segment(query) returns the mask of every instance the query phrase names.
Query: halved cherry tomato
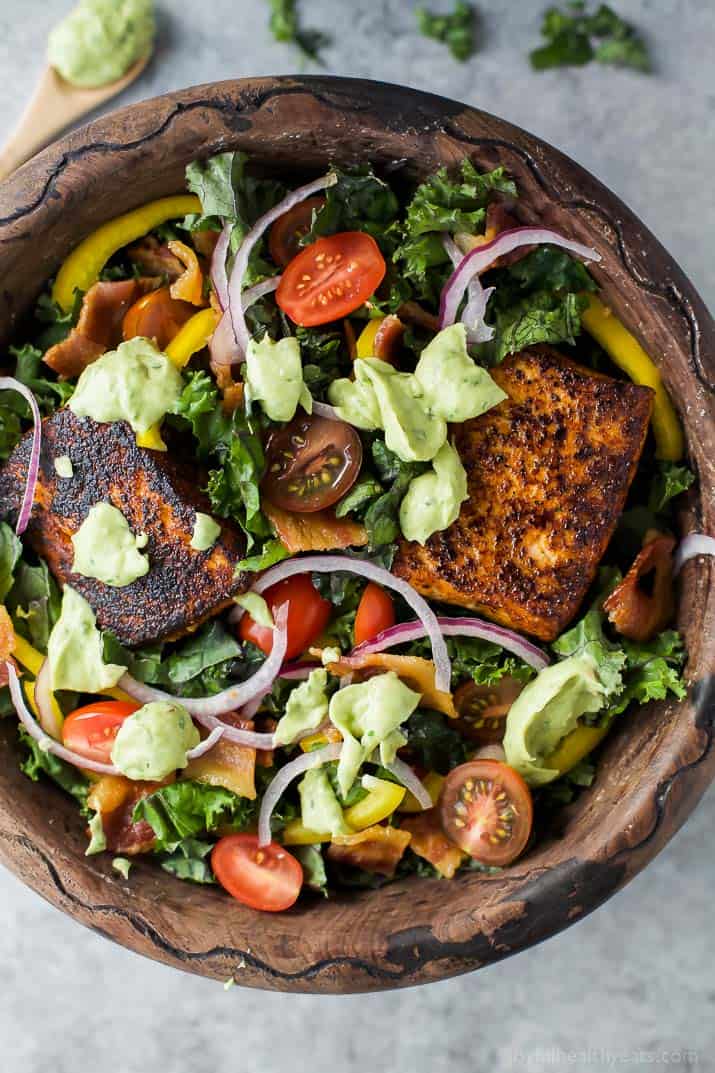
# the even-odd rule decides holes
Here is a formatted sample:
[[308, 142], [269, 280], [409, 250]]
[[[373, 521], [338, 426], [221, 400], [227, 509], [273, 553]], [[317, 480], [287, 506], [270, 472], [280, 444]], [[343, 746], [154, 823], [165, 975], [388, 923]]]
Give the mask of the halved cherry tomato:
[[126, 313], [123, 322], [123, 339], [127, 340], [139, 336], [155, 340], [158, 349], [163, 350], [178, 333], [181, 328], [196, 312], [193, 306], [187, 302], [172, 298], [168, 287], [162, 287], [145, 295], [133, 304]]
[[395, 624], [395, 614], [393, 601], [385, 589], [373, 582], [369, 582], [364, 591], [357, 610], [354, 628], [355, 644], [357, 645], [374, 639], [378, 634]]
[[237, 834], [224, 837], [215, 845], [211, 855], [211, 865], [219, 883], [238, 901], [254, 909], [272, 912], [279, 912], [290, 908], [298, 898], [303, 882], [303, 871], [299, 862], [283, 847], [273, 842], [259, 848], [257, 836], [250, 834]]
[[262, 489], [273, 504], [285, 510], [302, 513], [311, 513], [327, 508], [344, 496], [357, 479], [362, 461], [362, 445], [358, 433], [347, 423], [314, 416], [303, 415], [295, 418], [292, 422], [271, 435], [266, 447], [266, 475], [262, 483]]
[[366, 233], [355, 231], [341, 233], [320, 239], [305, 248], [292, 260], [283, 273], [276, 295], [277, 304], [297, 324], [308, 327], [327, 323], [348, 315], [358, 308], [372, 295], [384, 278], [387, 266], [375, 240]]
[[141, 705], [122, 701], [97, 701], [73, 711], [65, 720], [62, 729], [62, 738], [65, 746], [82, 756], [103, 763], [111, 763], [111, 752], [118, 730], [126, 718], [138, 710]]
[[490, 744], [502, 741], [506, 727], [506, 717], [511, 706], [524, 687], [525, 683], [509, 676], [504, 676], [495, 686], [479, 685], [473, 681], [468, 681], [459, 686], [454, 695], [454, 701], [459, 717], [454, 725], [467, 739], [480, 744]]
[[318, 211], [325, 205], [325, 199], [321, 196], [316, 196], [303, 201], [281, 216], [272, 226], [269, 235], [269, 253], [274, 262], [281, 268], [285, 268], [300, 251], [300, 241], [311, 230], [313, 213]]
[[527, 785], [519, 774], [509, 766], [496, 760], [484, 759], [471, 761], [452, 770], [445, 780], [440, 798], [440, 817], [445, 834], [463, 850], [475, 859], [487, 865], [504, 866], [515, 860], [527, 845], [532, 826], [533, 810], [531, 794]]
[[[263, 595], [275, 620], [276, 613], [284, 604], [288, 603], [288, 614], [287, 627], [288, 641], [286, 659], [295, 658], [320, 636], [327, 625], [332, 612], [332, 603], [322, 598], [312, 583], [309, 574], [299, 574], [280, 582], [264, 591]], [[273, 632], [271, 628], [258, 625], [248, 614], [244, 614], [239, 623], [239, 635], [242, 640], [251, 642], [267, 654], [272, 650]]]

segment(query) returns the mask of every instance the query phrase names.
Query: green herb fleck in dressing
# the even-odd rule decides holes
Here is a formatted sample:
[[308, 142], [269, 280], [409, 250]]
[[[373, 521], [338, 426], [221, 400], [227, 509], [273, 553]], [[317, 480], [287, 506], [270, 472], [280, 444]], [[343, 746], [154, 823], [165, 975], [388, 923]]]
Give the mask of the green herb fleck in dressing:
[[48, 61], [67, 82], [80, 87], [100, 87], [119, 80], [131, 66], [151, 51], [155, 32], [153, 0], [82, 0], [63, 21], [50, 32], [48, 43]]
[[87, 367], [81, 375], [69, 405], [71, 410], [79, 417], [88, 417], [99, 422], [128, 421], [135, 433], [143, 433], [159, 421], [174, 407], [183, 389], [182, 377], [170, 360], [147, 339], [139, 337], [120, 344], [118, 348], [103, 355]]
[[73, 571], [86, 577], [95, 578], [113, 587], [123, 587], [148, 573], [149, 567], [148, 557], [139, 553], [149, 541], [145, 533], [133, 534], [125, 517], [117, 508], [108, 503], [103, 502], [94, 505], [77, 532], [72, 537], [74, 552]]
[[59, 477], [66, 479], [71, 479], [73, 476], [73, 468], [71, 460], [67, 454], [54, 459], [54, 468]]
[[198, 551], [205, 551], [212, 547], [218, 538], [221, 532], [221, 526], [210, 516], [201, 512], [196, 512], [192, 538], [190, 542], [191, 548]]

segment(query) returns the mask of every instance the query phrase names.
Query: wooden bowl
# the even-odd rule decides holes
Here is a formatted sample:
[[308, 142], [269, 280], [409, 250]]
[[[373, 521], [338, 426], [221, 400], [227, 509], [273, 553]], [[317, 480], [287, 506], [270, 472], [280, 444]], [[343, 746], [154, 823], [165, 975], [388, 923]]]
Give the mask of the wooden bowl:
[[[451, 882], [410, 878], [377, 890], [341, 894], [328, 901], [306, 899], [286, 915], [253, 913], [216, 889], [181, 883], [147, 860], [136, 864], [127, 883], [112, 871], [109, 855], [85, 858], [86, 837], [74, 804], [48, 783], [33, 784], [20, 774], [14, 720], [0, 724], [0, 859], [33, 889], [84, 924], [147, 956], [199, 974], [277, 990], [344, 992], [398, 987], [434, 980], [483, 966], [555, 934], [602, 903], [650, 861], [685, 820], [714, 776], [712, 741], [715, 603], [712, 560], [687, 564], [679, 590], [679, 622], [689, 650], [687, 701], [652, 704], [619, 720], [607, 743], [595, 784], [559, 817], [559, 826], [505, 873], [489, 878], [470, 872]], [[325, 169], [331, 159], [342, 165], [370, 161], [385, 174], [416, 180], [467, 155], [482, 168], [503, 163], [518, 182], [526, 215], [598, 248], [603, 259], [594, 270], [609, 303], [657, 362], [686, 427], [690, 459], [700, 478], [682, 526], [714, 531], [715, 326], [694, 289], [663, 248], [623, 204], [583, 169], [540, 140], [492, 116], [439, 97], [389, 85], [345, 79], [314, 77], [230, 81], [175, 93], [116, 112], [53, 145], [0, 187], [0, 335], [10, 338], [16, 321], [73, 246], [102, 222], [151, 199], [182, 190], [185, 164], [197, 157], [240, 148], [268, 170], [282, 172], [291, 182]]]

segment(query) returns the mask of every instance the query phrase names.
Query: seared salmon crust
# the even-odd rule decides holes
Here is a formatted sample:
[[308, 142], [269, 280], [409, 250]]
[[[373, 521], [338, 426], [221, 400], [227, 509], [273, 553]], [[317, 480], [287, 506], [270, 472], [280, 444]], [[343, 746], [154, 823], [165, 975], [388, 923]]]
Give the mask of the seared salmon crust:
[[[207, 480], [194, 463], [182, 464], [169, 452], [158, 452], [138, 447], [131, 427], [126, 422], [99, 423], [87, 418], [79, 419], [66, 407], [44, 421], [40, 471], [32, 515], [26, 535], [31, 546], [47, 563], [57, 580], [69, 583], [92, 605], [100, 628], [109, 630], [125, 645], [133, 646], [181, 635], [231, 603], [232, 596], [249, 588], [251, 574], [234, 575], [235, 564], [245, 555], [245, 540], [238, 527], [224, 520], [218, 542], [202, 553], [190, 547], [197, 510], [210, 514], [210, 502], [200, 490]], [[95, 503], [109, 501], [123, 513], [133, 532], [148, 534], [149, 573], [124, 587], [113, 587], [72, 572], [74, 550], [71, 540]], [[30, 433], [23, 438], [0, 473], [0, 515], [13, 522], [19, 509], [29, 462], [31, 439]], [[58, 478], [53, 459], [67, 455], [74, 469], [72, 479]]]
[[424, 546], [402, 540], [393, 570], [429, 599], [468, 608], [511, 628], [551, 642], [577, 613], [614, 531], [638, 463], [648, 429], [654, 394], [651, 389], [598, 374], [573, 362], [545, 345], [509, 357], [490, 373], [510, 398], [481, 416], [454, 428], [454, 441], [468, 476], [468, 495], [455, 524], [431, 537]]

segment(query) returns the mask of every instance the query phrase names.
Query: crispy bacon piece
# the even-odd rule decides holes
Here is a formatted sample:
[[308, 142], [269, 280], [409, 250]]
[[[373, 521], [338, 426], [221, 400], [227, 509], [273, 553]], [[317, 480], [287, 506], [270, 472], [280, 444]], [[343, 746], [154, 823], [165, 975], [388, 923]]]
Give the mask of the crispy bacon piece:
[[443, 877], [451, 880], [466, 855], [446, 837], [442, 828], [437, 807], [421, 813], [405, 817], [401, 822], [401, 829], [411, 833], [410, 850], [433, 865]]
[[214, 250], [220, 236], [220, 231], [207, 230], [205, 231], [194, 231], [191, 236], [193, 245], [199, 255], [207, 259], [212, 257]]
[[307, 514], [286, 511], [263, 499], [261, 508], [273, 524], [279, 538], [292, 555], [299, 552], [339, 550], [352, 546], [361, 546], [367, 544], [368, 536], [363, 526], [348, 519], [337, 519], [332, 508]]
[[388, 315], [377, 330], [374, 341], [373, 351], [375, 357], [394, 366], [398, 361], [400, 347], [405, 330], [405, 326], [397, 316]]
[[605, 600], [603, 607], [611, 623], [621, 635], [638, 642], [646, 642], [667, 626], [674, 615], [675, 605], [673, 586], [672, 557], [675, 541], [671, 536], [655, 535], [643, 547], [623, 580]]
[[232, 381], [223, 387], [222, 408], [227, 415], [232, 414], [243, 405], [245, 390], [244, 384], [241, 382], [236, 383]]
[[132, 822], [132, 815], [138, 801], [175, 780], [173, 775], [161, 782], [132, 781], [123, 776], [103, 775], [94, 784], [87, 798], [88, 807], [100, 814], [108, 851], [130, 855], [135, 855], [151, 851], [155, 843], [155, 832], [146, 821]]
[[195, 306], [206, 306], [207, 302], [204, 296], [204, 285], [203, 274], [195, 251], [184, 243], [176, 240], [168, 242], [168, 249], [181, 263], [183, 267], [183, 273], [172, 284], [170, 288], [171, 295], [174, 299], [186, 301]]
[[108, 350], [115, 349], [122, 341], [122, 325], [124, 317], [131, 306], [143, 295], [156, 288], [157, 280], [149, 277], [135, 280], [96, 283], [85, 293], [78, 322], [66, 339], [50, 348], [44, 356], [43, 361], [63, 379], [78, 377], [85, 368]]
[[429, 332], [436, 333], [439, 331], [439, 317], [426, 311], [416, 302], [410, 300], [403, 303], [398, 309], [398, 316], [402, 321], [422, 328]]
[[183, 262], [172, 252], [167, 244], [159, 242], [154, 236], [148, 235], [138, 243], [127, 250], [127, 256], [132, 263], [137, 265], [142, 272], [149, 276], [165, 277], [170, 283], [175, 282], [185, 271]]
[[426, 706], [455, 719], [458, 715], [451, 694], [437, 689], [435, 685], [435, 669], [433, 661], [421, 657], [396, 655], [387, 653], [368, 653], [342, 657], [339, 661], [327, 665], [330, 673], [339, 676], [365, 670], [376, 669], [383, 671], [394, 671], [407, 686], [422, 694], [423, 701]]
[[8, 684], [8, 676], [5, 664], [8, 660], [12, 662], [12, 653], [15, 648], [15, 635], [12, 621], [9, 614], [4, 606], [0, 604], [0, 688]]
[[390, 826], [376, 825], [350, 835], [337, 838], [328, 846], [327, 855], [330, 860], [387, 876], [392, 876], [411, 839], [410, 832]]
[[343, 321], [343, 330], [347, 348], [350, 359], [354, 361], [357, 355], [357, 344], [355, 332], [352, 324], [350, 320], [346, 318]]
[[[221, 739], [211, 750], [200, 757], [190, 761], [181, 774], [182, 778], [225, 788], [241, 796], [252, 800], [256, 798], [255, 778], [256, 750]], [[254, 730], [254, 721], [244, 719], [237, 713], [228, 713], [221, 717], [228, 725], [247, 730]], [[201, 730], [202, 738], [208, 735]]]

